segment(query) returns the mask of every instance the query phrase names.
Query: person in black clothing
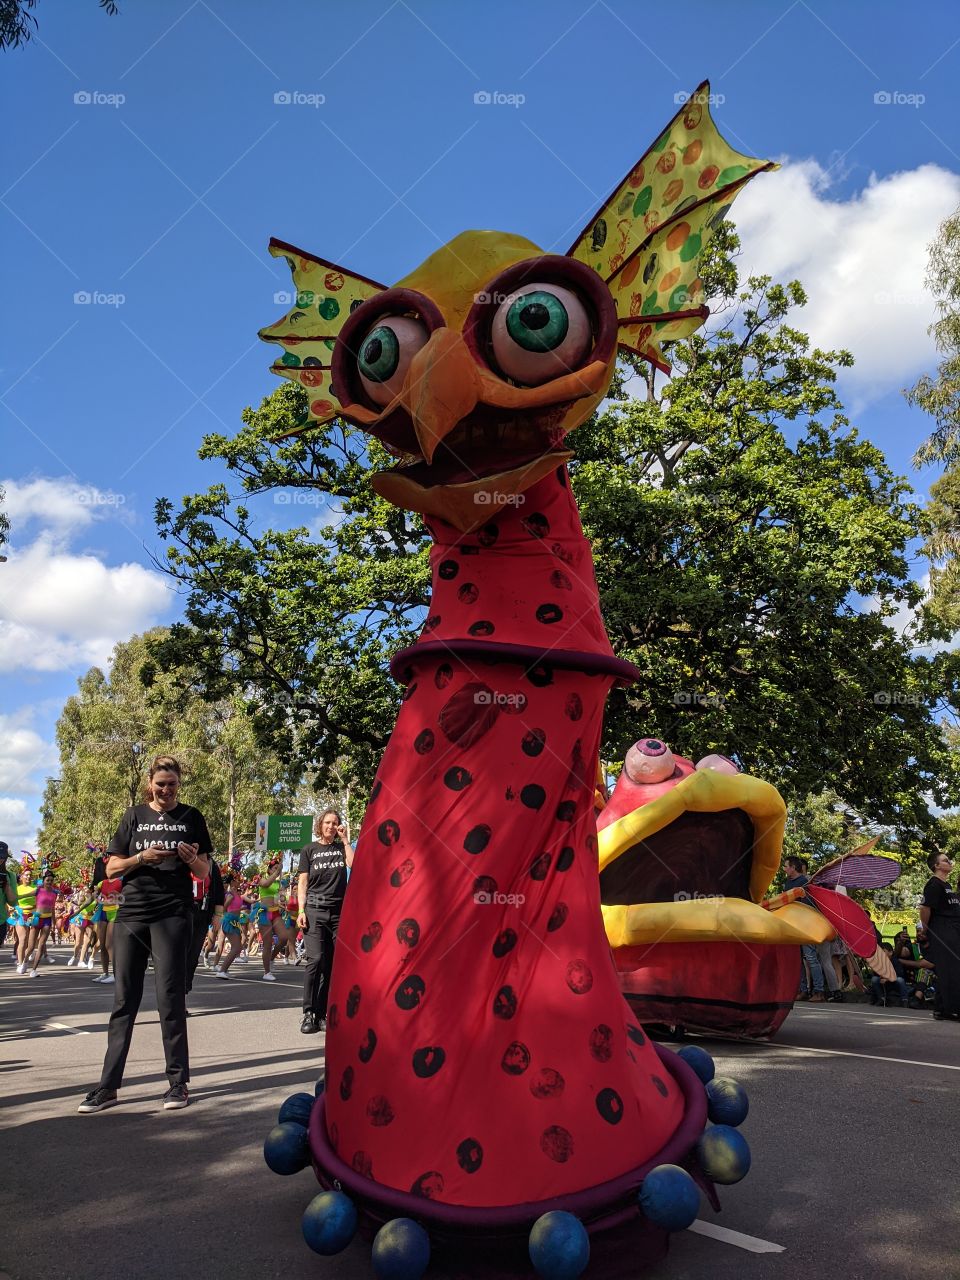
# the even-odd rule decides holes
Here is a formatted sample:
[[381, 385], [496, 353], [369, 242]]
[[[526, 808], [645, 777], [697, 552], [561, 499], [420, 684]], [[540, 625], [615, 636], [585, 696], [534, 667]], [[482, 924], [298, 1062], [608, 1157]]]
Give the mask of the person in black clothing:
[[191, 873], [201, 879], [210, 875], [212, 845], [205, 820], [196, 808], [178, 802], [182, 768], [172, 756], [157, 756], [150, 767], [147, 802], [127, 809], [107, 850], [107, 873], [123, 880], [114, 938], [115, 1002], [109, 1023], [107, 1050], [99, 1086], [86, 1096], [77, 1110], [81, 1113], [96, 1113], [116, 1103], [140, 1003], [148, 960], [153, 958], [158, 1009], [169, 1087], [163, 1099], [164, 1109], [180, 1109], [188, 1105], [189, 1064], [185, 1004], [186, 965], [193, 920]]
[[298, 870], [298, 901], [300, 905], [297, 923], [304, 932], [307, 964], [304, 984], [301, 1032], [310, 1034], [325, 1030], [327, 1004], [337, 932], [347, 880], [347, 871], [353, 864], [354, 852], [347, 839], [341, 816], [336, 810], [326, 809], [314, 822], [315, 841], [301, 849]]
[[934, 1018], [960, 1020], [960, 893], [949, 885], [948, 880], [953, 867], [952, 861], [945, 853], [933, 852], [926, 861], [933, 874], [924, 887], [923, 902], [919, 911], [921, 922], [929, 943], [929, 957], [936, 969], [937, 991], [934, 1013]]
[[193, 911], [192, 932], [188, 952], [186, 979], [186, 993], [190, 994], [202, 949], [211, 923], [215, 915], [222, 915], [225, 898], [225, 889], [220, 870], [215, 860], [210, 858], [210, 875], [204, 879], [192, 874]]

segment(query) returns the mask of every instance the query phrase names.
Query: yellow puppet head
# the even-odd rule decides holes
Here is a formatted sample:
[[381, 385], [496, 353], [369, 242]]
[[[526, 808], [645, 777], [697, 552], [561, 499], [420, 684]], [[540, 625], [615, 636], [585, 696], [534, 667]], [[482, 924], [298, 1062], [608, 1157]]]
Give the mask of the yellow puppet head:
[[593, 413], [607, 391], [619, 346], [668, 371], [661, 344], [691, 334], [707, 316], [697, 271], [698, 257], [745, 181], [773, 164], [737, 154], [722, 140], [709, 114], [709, 84], [702, 84], [563, 255], [547, 254], [523, 237], [492, 231], [463, 232], [390, 288], [274, 240], [269, 250], [290, 262], [298, 295], [294, 308], [260, 335], [285, 349], [273, 369], [307, 388], [310, 398], [309, 421], [323, 423], [339, 415], [378, 438], [398, 459], [398, 466], [372, 478], [373, 487], [396, 506], [443, 518], [464, 532], [484, 522], [488, 504], [525, 490], [567, 458], [566, 435]]

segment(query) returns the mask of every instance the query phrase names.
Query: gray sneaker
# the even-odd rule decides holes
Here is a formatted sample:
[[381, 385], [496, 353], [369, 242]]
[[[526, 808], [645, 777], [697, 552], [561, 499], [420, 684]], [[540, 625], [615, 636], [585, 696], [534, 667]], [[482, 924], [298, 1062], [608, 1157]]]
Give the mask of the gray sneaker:
[[182, 1109], [188, 1106], [188, 1091], [186, 1085], [182, 1084], [178, 1084], [172, 1086], [163, 1097], [163, 1106], [164, 1110]]
[[88, 1093], [78, 1108], [78, 1114], [89, 1114], [98, 1112], [117, 1104], [117, 1090], [99, 1087]]

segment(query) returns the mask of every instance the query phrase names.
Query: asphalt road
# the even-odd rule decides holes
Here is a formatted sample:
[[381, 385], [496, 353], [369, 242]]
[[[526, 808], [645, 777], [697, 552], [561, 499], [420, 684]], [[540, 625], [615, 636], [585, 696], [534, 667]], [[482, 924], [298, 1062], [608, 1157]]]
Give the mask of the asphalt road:
[[[162, 1112], [162, 1049], [150, 980], [135, 1034], [120, 1106], [99, 1115], [79, 1116], [75, 1107], [99, 1077], [113, 988], [91, 984], [92, 973], [65, 968], [65, 951], [34, 980], [16, 976], [6, 947], [0, 954], [0, 1122], [3, 1177], [0, 1189], [0, 1280], [99, 1280], [117, 1275], [145, 1279], [318, 1276], [339, 1280], [371, 1280], [368, 1247], [359, 1242], [335, 1259], [319, 1259], [301, 1241], [299, 1217], [317, 1188], [311, 1171], [283, 1179], [266, 1170], [261, 1145], [285, 1096], [314, 1086], [322, 1065], [323, 1040], [299, 1035], [300, 969], [279, 968], [276, 984], [263, 983], [253, 962], [228, 985], [201, 970], [191, 1002], [192, 1105], [184, 1112]], [[741, 1184], [721, 1189], [722, 1213], [715, 1215], [704, 1200], [699, 1222], [745, 1236], [734, 1243], [690, 1231], [674, 1235], [668, 1260], [645, 1274], [651, 1280], [812, 1280], [941, 1280], [960, 1276], [960, 1024], [935, 1023], [927, 1014], [849, 1004], [797, 1008], [771, 1045], [700, 1040], [717, 1058], [719, 1072], [742, 1081], [752, 1104], [743, 1129], [753, 1152], [753, 1169]], [[444, 1280], [468, 1274], [466, 1261], [429, 1272]], [[594, 1266], [585, 1275], [607, 1280]]]

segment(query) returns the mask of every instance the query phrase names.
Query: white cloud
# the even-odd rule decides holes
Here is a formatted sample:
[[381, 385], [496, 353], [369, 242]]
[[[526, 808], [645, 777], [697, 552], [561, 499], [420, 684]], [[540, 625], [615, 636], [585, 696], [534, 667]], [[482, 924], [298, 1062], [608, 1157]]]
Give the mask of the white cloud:
[[30, 713], [28, 708], [12, 715], [0, 715], [0, 791], [10, 796], [36, 793], [36, 785], [31, 776], [39, 769], [51, 767], [57, 763], [58, 756], [55, 745], [43, 739], [36, 731], [29, 727]]
[[18, 860], [20, 849], [26, 849], [32, 852], [36, 849], [37, 820], [36, 815], [23, 800], [0, 796], [0, 838], [7, 843], [14, 858]]
[[960, 205], [960, 176], [932, 164], [870, 180], [862, 191], [846, 200], [830, 199], [830, 173], [815, 161], [787, 162], [779, 172], [754, 179], [738, 199], [732, 214], [742, 240], [741, 274], [769, 274], [779, 281], [799, 279], [808, 293], [808, 305], [791, 321], [822, 348], [848, 348], [856, 358], [855, 368], [840, 374], [859, 408], [911, 383], [921, 371], [935, 367], [936, 355], [927, 330], [935, 317], [934, 300], [924, 287], [929, 245], [936, 237], [939, 224]]
[[97, 517], [119, 511], [125, 504], [125, 495], [79, 483], [71, 478], [37, 477], [26, 481], [0, 479], [0, 486], [5, 492], [4, 507], [11, 521], [11, 539], [16, 541], [28, 525], [36, 525], [56, 536], [61, 537], [85, 528]]

